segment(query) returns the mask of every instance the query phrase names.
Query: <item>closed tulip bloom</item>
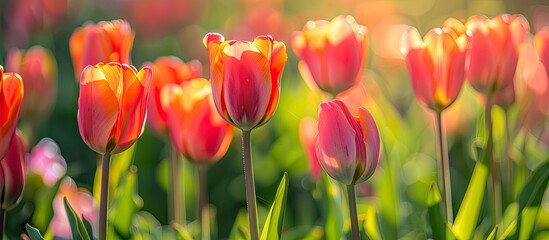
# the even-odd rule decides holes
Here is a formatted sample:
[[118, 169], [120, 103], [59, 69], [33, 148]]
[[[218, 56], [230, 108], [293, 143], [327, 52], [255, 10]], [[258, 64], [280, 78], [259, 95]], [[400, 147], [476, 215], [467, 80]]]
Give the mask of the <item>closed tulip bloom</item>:
[[335, 95], [348, 89], [354, 85], [360, 78], [362, 68], [365, 63], [368, 50], [367, 28], [358, 24], [352, 16], [345, 16], [341, 15], [334, 18], [331, 22], [325, 21], [310, 21], [306, 23], [303, 30], [293, 34], [291, 44], [294, 53], [300, 58], [299, 67], [299, 71], [306, 82], [314, 84], [322, 90]]
[[224, 119], [235, 126], [245, 131], [251, 130], [264, 124], [272, 117], [279, 101], [280, 82], [283, 69], [287, 59], [286, 49], [284, 43], [275, 41], [269, 36], [257, 36], [253, 42], [235, 40], [225, 41], [222, 35], [215, 33], [208, 33], [204, 39], [204, 43], [208, 50], [210, 63], [210, 73], [212, 84], [212, 93], [217, 110]]
[[8, 53], [6, 61], [6, 69], [20, 74], [23, 80], [24, 88], [26, 93], [21, 108], [21, 118], [25, 121], [39, 121], [45, 118], [50, 112], [55, 102], [57, 87], [57, 67], [55, 59], [50, 51], [40, 46], [33, 46], [27, 50], [11, 49]]
[[25, 186], [26, 172], [26, 152], [22, 137], [19, 133], [14, 133], [11, 137], [8, 151], [4, 158], [0, 160], [0, 184], [1, 208], [4, 210], [9, 210], [15, 207], [20, 200]]
[[160, 57], [153, 63], [146, 63], [145, 65], [151, 67], [154, 73], [151, 88], [150, 99], [148, 104], [147, 117], [147, 122], [153, 129], [155, 131], [160, 134], [165, 134], [167, 131], [166, 121], [167, 123], [167, 113], [162, 109], [161, 100], [161, 94], [160, 94], [162, 87], [170, 83], [176, 84], [180, 84], [185, 81], [189, 81], [192, 79], [202, 77], [202, 66], [200, 62], [196, 60], [185, 63], [180, 59], [176, 57]]
[[90, 65], [83, 70], [80, 80], [80, 91], [78, 103], [78, 121], [80, 134], [85, 143], [93, 150], [100, 154], [114, 154], [122, 152], [131, 146], [142, 134], [146, 115], [146, 108], [152, 77], [152, 70], [148, 67], [144, 67], [138, 72], [133, 66], [111, 62], [106, 64], [101, 63], [94, 66]]
[[193, 163], [198, 164], [209, 164], [218, 161], [227, 151], [231, 141], [234, 127], [222, 119], [216, 109], [213, 101], [210, 82], [205, 79], [194, 79], [179, 85], [171, 83], [164, 86], [161, 92], [162, 100], [162, 105], [168, 117], [168, 127], [172, 143], [180, 153]]
[[16, 73], [4, 73], [2, 65], [0, 67], [0, 158], [4, 157], [8, 149], [10, 141], [15, 130], [23, 98], [23, 82], [21, 77]]
[[413, 89], [418, 100], [422, 104], [438, 112], [442, 111], [454, 102], [462, 88], [465, 77], [466, 39], [465, 35], [458, 36], [451, 27], [444, 27], [430, 30], [422, 39], [417, 29], [411, 28], [403, 34], [402, 43], [402, 50], [405, 57]]
[[94, 65], [103, 62], [117, 62], [127, 64], [131, 64], [131, 60], [130, 56], [134, 38], [134, 34], [129, 24], [124, 20], [115, 20], [111, 21], [102, 21], [96, 24], [88, 23], [74, 31], [70, 38], [69, 44], [71, 56], [75, 71], [75, 76], [80, 76], [82, 70], [88, 65]]
[[374, 172], [378, 164], [380, 148], [380, 139], [378, 130], [375, 122], [369, 111], [362, 107], [359, 107], [358, 116], [353, 116], [345, 104], [339, 100], [333, 100], [329, 102], [324, 102], [320, 104], [319, 118], [318, 123], [318, 134], [316, 146], [317, 154], [321, 165], [328, 175], [346, 185], [352, 185], [363, 182], [370, 178]]
[[478, 91], [485, 94], [492, 94], [506, 87], [512, 83], [517, 66], [519, 45], [527, 39], [529, 28], [528, 21], [521, 15], [501, 15], [491, 19], [481, 16], [472, 16], [467, 20], [466, 27], [470, 34], [470, 54], [468, 63], [466, 76], [470, 84]]

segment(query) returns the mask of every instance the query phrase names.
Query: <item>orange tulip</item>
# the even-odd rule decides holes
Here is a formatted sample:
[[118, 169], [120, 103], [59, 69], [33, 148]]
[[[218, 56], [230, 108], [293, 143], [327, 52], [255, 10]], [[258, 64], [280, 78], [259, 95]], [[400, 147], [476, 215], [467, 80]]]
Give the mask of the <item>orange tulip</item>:
[[23, 97], [23, 82], [21, 77], [16, 73], [4, 73], [2, 65], [0, 68], [0, 138], [0, 159], [5, 156], [9, 146], [10, 140], [15, 131]]
[[216, 110], [213, 101], [210, 82], [205, 79], [194, 79], [190, 81], [184, 82], [180, 85], [174, 84], [168, 84], [164, 86], [161, 92], [162, 100], [161, 98], [162, 105], [168, 117], [168, 127], [172, 143], [180, 153], [193, 163], [198, 164], [209, 164], [218, 161], [227, 151], [231, 141], [234, 127], [225, 121], [221, 117]]
[[422, 104], [438, 112], [442, 111], [454, 102], [463, 86], [465, 71], [466, 45], [466, 39], [465, 35], [458, 36], [452, 27], [434, 28], [426, 34], [422, 39], [417, 29], [411, 28], [404, 33], [402, 40], [402, 50], [405, 57], [413, 88], [416, 96]]
[[27, 50], [11, 49], [8, 53], [6, 64], [6, 69], [10, 71], [17, 72], [22, 76], [24, 87], [26, 93], [22, 105], [21, 110], [22, 120], [31, 122], [43, 120], [50, 112], [55, 102], [57, 87], [57, 67], [55, 59], [50, 51], [40, 46], [33, 46]]
[[208, 50], [210, 62], [210, 75], [212, 79], [212, 93], [217, 110], [224, 119], [235, 126], [245, 131], [251, 130], [264, 124], [271, 118], [278, 104], [281, 78], [282, 72], [287, 59], [286, 49], [284, 43], [275, 41], [269, 36], [258, 36], [253, 42], [232, 40], [226, 42], [221, 34], [209, 33], [204, 37], [204, 43]]
[[146, 108], [152, 77], [152, 70], [148, 67], [144, 67], [138, 72], [133, 66], [111, 62], [106, 64], [100, 63], [94, 66], [90, 65], [83, 70], [80, 80], [80, 91], [78, 105], [78, 121], [80, 134], [84, 141], [91, 149], [100, 154], [114, 154], [122, 152], [131, 146], [142, 134], [146, 115]]
[[160, 57], [153, 63], [147, 63], [144, 65], [152, 67], [154, 73], [152, 83], [149, 103], [147, 113], [148, 113], [147, 120], [148, 124], [158, 133], [165, 134], [167, 130], [167, 113], [162, 109], [161, 100], [161, 94], [160, 94], [162, 87], [170, 83], [179, 84], [185, 81], [188, 81], [192, 79], [202, 77], [202, 66], [200, 62], [196, 60], [185, 63], [180, 59], [176, 57]]
[[309, 84], [314, 83], [322, 90], [331, 93], [335, 95], [350, 88], [359, 80], [368, 51], [368, 47], [367, 28], [358, 24], [352, 16], [339, 16], [334, 18], [331, 22], [323, 21], [311, 21], [307, 22], [303, 30], [294, 34], [291, 41], [291, 45], [294, 52], [301, 60], [299, 63], [299, 69], [302, 76]]
[[131, 64], [130, 55], [134, 38], [134, 34], [129, 24], [124, 20], [115, 20], [111, 21], [103, 21], [96, 24], [88, 23], [71, 34], [69, 45], [76, 76], [80, 76], [82, 70], [88, 65], [94, 65], [103, 62], [117, 62], [127, 64]]
[[549, 75], [549, 26], [546, 26], [536, 33], [534, 37], [534, 44], [539, 55], [540, 60], [544, 65], [547, 72], [548, 77]]
[[491, 19], [481, 16], [471, 16], [466, 23], [467, 30], [471, 32], [470, 41], [470, 55], [468, 63], [466, 76], [470, 84], [478, 91], [482, 93], [491, 95], [511, 84], [515, 75], [518, 59], [518, 48], [520, 44], [527, 40], [529, 29], [529, 25], [525, 18], [521, 15], [501, 15]]
[[9, 210], [15, 207], [20, 200], [25, 186], [26, 172], [26, 150], [21, 135], [16, 132], [10, 136], [11, 138], [9, 142], [10, 145], [6, 155], [0, 161], [0, 195], [2, 196], [1, 200], [1, 209], [5, 210]]

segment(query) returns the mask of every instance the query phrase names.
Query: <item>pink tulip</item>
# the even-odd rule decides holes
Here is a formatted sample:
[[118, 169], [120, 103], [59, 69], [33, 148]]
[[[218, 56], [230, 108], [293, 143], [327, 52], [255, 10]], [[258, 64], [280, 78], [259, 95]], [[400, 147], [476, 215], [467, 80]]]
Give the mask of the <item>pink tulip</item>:
[[491, 95], [511, 84], [513, 80], [517, 66], [518, 58], [519, 45], [527, 40], [529, 29], [529, 25], [525, 18], [521, 15], [501, 15], [491, 19], [481, 16], [473, 16], [468, 19], [465, 26], [471, 35], [469, 41], [471, 47], [466, 76], [470, 84], [478, 91], [482, 93]]
[[380, 148], [380, 139], [378, 130], [375, 122], [369, 111], [362, 107], [359, 107], [358, 116], [353, 116], [345, 104], [341, 101], [336, 99], [329, 102], [324, 102], [320, 104], [316, 149], [320, 164], [329, 176], [347, 185], [352, 185], [363, 182], [370, 178], [374, 172], [378, 164]]
[[457, 97], [463, 85], [465, 74], [466, 42], [465, 35], [458, 35], [454, 32], [455, 27], [444, 27], [430, 30], [422, 39], [417, 29], [411, 28], [403, 35], [402, 42], [402, 49], [405, 56], [408, 69], [412, 84], [413, 89], [418, 100], [424, 105], [438, 112], [440, 112], [452, 104]]
[[17, 133], [12, 134], [9, 147], [7, 153], [4, 158], [0, 160], [0, 195], [1, 196], [0, 202], [2, 210], [10, 210], [18, 204], [24, 191], [26, 175], [26, 149], [22, 138], [20, 134], [16, 132]]
[[161, 88], [170, 83], [176, 84], [180, 84], [185, 81], [189, 81], [192, 79], [202, 77], [202, 66], [200, 62], [196, 60], [185, 63], [180, 59], [176, 57], [160, 57], [153, 63], [146, 63], [145, 66], [151, 67], [154, 73], [151, 88], [150, 98], [147, 109], [147, 122], [158, 134], [164, 134], [168, 131], [166, 126], [167, 120], [167, 113], [162, 109], [161, 98]]
[[64, 200], [65, 196], [76, 213], [81, 218], [85, 218], [92, 226], [94, 235], [97, 235], [97, 205], [94, 200], [92, 195], [86, 189], [79, 189], [71, 178], [68, 177], [63, 180], [55, 197], [53, 203], [54, 216], [50, 223], [49, 228], [52, 232], [54, 236], [66, 239], [72, 238], [70, 225], [67, 214], [65, 210]]
[[291, 41], [291, 45], [294, 52], [301, 60], [299, 63], [299, 69], [302, 76], [309, 84], [313, 84], [322, 90], [331, 93], [335, 95], [348, 89], [354, 85], [360, 78], [363, 67], [365, 63], [368, 50], [367, 28], [358, 24], [352, 16], [337, 16], [331, 22], [323, 21], [311, 21], [307, 22], [302, 31], [294, 33]]
[[287, 59], [286, 49], [284, 43], [275, 41], [269, 36], [257, 36], [253, 42], [233, 40], [225, 41], [222, 35], [215, 33], [208, 33], [204, 39], [204, 44], [208, 50], [210, 62], [210, 75], [212, 83], [212, 93], [217, 110], [224, 119], [235, 126], [245, 131], [256, 128], [264, 124], [272, 117], [278, 104], [279, 97], [281, 76]]
[[316, 181], [320, 179], [321, 168], [316, 151], [316, 147], [315, 147], [318, 130], [317, 127], [318, 126], [316, 121], [309, 117], [306, 117], [301, 120], [300, 124], [299, 133], [302, 146], [305, 150], [306, 155], [309, 163], [309, 169], [312, 180]]
[[48, 138], [44, 138], [33, 148], [30, 154], [29, 159], [29, 170], [35, 173], [41, 177], [45, 185], [49, 187], [53, 186], [59, 179], [65, 175], [67, 167], [66, 161], [60, 154], [58, 145], [53, 140]]

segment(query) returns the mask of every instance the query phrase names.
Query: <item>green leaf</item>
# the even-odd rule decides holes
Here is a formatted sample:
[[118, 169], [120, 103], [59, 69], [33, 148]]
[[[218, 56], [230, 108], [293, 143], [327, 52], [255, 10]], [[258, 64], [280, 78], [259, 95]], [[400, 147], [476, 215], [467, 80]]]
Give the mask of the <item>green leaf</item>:
[[25, 227], [28, 235], [31, 240], [41, 240], [44, 238], [41, 235], [39, 230], [35, 228], [28, 224], [26, 224]]
[[250, 237], [248, 231], [248, 216], [246, 211], [245, 210], [241, 210], [237, 215], [230, 233], [229, 239], [236, 240], [243, 240], [250, 239]]
[[530, 238], [535, 226], [540, 205], [549, 180], [549, 158], [542, 164], [536, 168], [526, 182], [518, 197], [519, 211], [518, 222], [517, 226], [519, 226], [519, 240], [530, 239]]
[[491, 232], [486, 239], [487, 240], [494, 240], [496, 237], [496, 235], [498, 228], [497, 224]]
[[326, 239], [339, 239], [343, 234], [344, 217], [341, 208], [344, 204], [342, 200], [342, 196], [341, 189], [337, 183], [330, 179], [330, 178], [326, 173], [322, 173], [322, 183], [323, 187], [321, 187], [322, 197], [324, 204], [324, 209], [326, 209], [325, 230]]
[[134, 214], [143, 206], [142, 199], [137, 194], [137, 169], [135, 166], [131, 166], [121, 181], [117, 189], [115, 189], [114, 196], [112, 199], [112, 203], [109, 207], [109, 222], [115, 232], [123, 238], [129, 238], [131, 233], [129, 227], [133, 220]]
[[281, 235], [282, 231], [284, 217], [288, 188], [288, 174], [285, 172], [279, 185], [275, 198], [274, 202], [267, 217], [261, 236], [261, 240], [272, 239], [281, 239]]
[[60, 186], [62, 182], [65, 178], [60, 178], [55, 185], [49, 188], [45, 188], [39, 189], [36, 193], [35, 199], [36, 207], [32, 217], [32, 225], [39, 229], [46, 230], [53, 216], [53, 212], [52, 203], [54, 200]]
[[[486, 188], [486, 185], [489, 173], [488, 164], [488, 159], [493, 148], [484, 147], [481, 153], [481, 159], [476, 164], [463, 200], [457, 215], [453, 229], [455, 236], [459, 239], [471, 239], [472, 236], [477, 224]], [[488, 137], [492, 139], [492, 136]]]
[[88, 233], [90, 233], [90, 238], [93, 239], [93, 230], [91, 225], [89, 221], [82, 215], [82, 217], [81, 218], [85, 228]]
[[432, 182], [429, 191], [427, 200], [429, 217], [430, 224], [432, 231], [434, 239], [446, 239], [446, 233], [445, 235], [446, 225], [441, 214], [441, 206], [440, 204], [441, 200], [441, 196], [438, 188], [435, 182]]
[[72, 234], [72, 238], [75, 240], [88, 240], [93, 239], [93, 235], [92, 237], [87, 231], [86, 228], [68, 201], [66, 197], [64, 197], [64, 202], [65, 210], [67, 214], [71, 229]]

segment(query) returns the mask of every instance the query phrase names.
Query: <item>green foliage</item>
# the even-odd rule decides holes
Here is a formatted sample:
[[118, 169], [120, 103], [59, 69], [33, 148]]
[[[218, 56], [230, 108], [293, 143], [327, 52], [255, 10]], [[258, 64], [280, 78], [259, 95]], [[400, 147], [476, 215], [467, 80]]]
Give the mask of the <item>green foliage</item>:
[[275, 199], [268, 215], [261, 235], [261, 240], [274, 239], [281, 239], [284, 216], [285, 211], [286, 207], [286, 202], [288, 190], [288, 175], [289, 174], [285, 173], [279, 185], [278, 189], [276, 193]]
[[82, 221], [76, 213], [68, 201], [66, 197], [64, 199], [65, 212], [66, 211], [70, 225], [72, 234], [72, 238], [75, 240], [93, 240], [93, 232], [88, 232], [86, 225], [90, 225], [89, 223], [85, 224]]
[[28, 235], [31, 240], [42, 240], [43, 238], [38, 229], [31, 226], [32, 225], [26, 224], [25, 227]]

